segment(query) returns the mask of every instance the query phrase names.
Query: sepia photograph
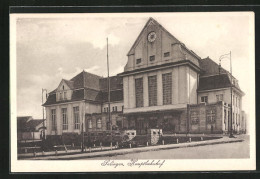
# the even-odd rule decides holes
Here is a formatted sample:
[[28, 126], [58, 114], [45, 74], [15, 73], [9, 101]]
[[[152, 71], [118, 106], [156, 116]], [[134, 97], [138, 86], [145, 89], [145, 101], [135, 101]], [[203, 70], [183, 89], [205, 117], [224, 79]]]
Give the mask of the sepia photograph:
[[255, 170], [255, 51], [254, 12], [196, 12], [172, 13], [74, 13], [10, 14], [10, 45], [11, 115], [10, 119], [11, 172], [95, 172], [134, 171], [197, 171], [228, 170]]

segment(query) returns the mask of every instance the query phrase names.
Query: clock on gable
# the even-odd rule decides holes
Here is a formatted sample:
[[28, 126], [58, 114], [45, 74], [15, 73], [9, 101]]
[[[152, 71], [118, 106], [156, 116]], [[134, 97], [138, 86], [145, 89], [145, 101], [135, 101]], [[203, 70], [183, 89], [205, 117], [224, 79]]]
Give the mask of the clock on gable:
[[148, 35], [148, 41], [151, 42], [155, 41], [156, 37], [156, 33], [154, 32], [150, 32]]

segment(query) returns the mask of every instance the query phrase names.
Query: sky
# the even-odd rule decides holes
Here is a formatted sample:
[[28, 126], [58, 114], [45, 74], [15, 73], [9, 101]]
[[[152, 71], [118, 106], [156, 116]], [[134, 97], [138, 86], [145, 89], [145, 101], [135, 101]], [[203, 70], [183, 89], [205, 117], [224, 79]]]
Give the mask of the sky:
[[[124, 67], [127, 62], [127, 54], [136, 39], [147, 21], [151, 16], [163, 26], [174, 36], [202, 58], [209, 57], [218, 63], [218, 60], [221, 55], [232, 52], [232, 62], [233, 74], [239, 81], [240, 88], [247, 94], [243, 97], [242, 108], [249, 113], [249, 104], [253, 101], [250, 97], [249, 92], [252, 87], [252, 83], [254, 71], [250, 65], [254, 59], [254, 33], [251, 20], [252, 14], [239, 12], [237, 13], [163, 13], [109, 14], [47, 14], [27, 14], [17, 16], [15, 33], [16, 37], [16, 50], [17, 116], [32, 116], [36, 119], [42, 119], [42, 88], [46, 89], [50, 92], [56, 88], [62, 79], [70, 79], [84, 70], [91, 73], [106, 77], [107, 76], [106, 57], [107, 52], [106, 39], [108, 36], [109, 49], [110, 71], [110, 75], [115, 75], [123, 71]], [[229, 59], [222, 60], [222, 66], [228, 70], [230, 70]]]

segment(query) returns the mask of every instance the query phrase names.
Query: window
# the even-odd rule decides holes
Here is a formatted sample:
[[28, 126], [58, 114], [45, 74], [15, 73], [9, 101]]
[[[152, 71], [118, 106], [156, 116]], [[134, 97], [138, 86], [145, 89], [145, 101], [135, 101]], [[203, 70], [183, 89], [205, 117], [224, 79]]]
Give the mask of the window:
[[122, 121], [116, 121], [116, 124], [120, 130], [122, 127]]
[[64, 100], [68, 99], [67, 98], [67, 92], [65, 90], [64, 95]]
[[115, 110], [113, 106], [112, 109], [113, 113]]
[[198, 112], [196, 111], [192, 111], [191, 114], [191, 124], [195, 125], [199, 123], [199, 121]]
[[68, 130], [68, 125], [67, 112], [67, 108], [62, 108], [62, 114], [63, 128], [62, 126], [63, 130]]
[[90, 119], [88, 119], [88, 128], [91, 129], [92, 127], [92, 120]]
[[136, 107], [143, 107], [143, 78], [137, 78], [139, 79], [135, 79], [135, 92], [136, 94], [135, 93], [136, 97]]
[[220, 95], [216, 95], [217, 102], [218, 101], [223, 101], [223, 94], [218, 94]]
[[110, 112], [109, 108], [107, 106], [107, 112]]
[[64, 84], [62, 88], [63, 88], [64, 91]]
[[207, 122], [211, 124], [214, 123], [215, 123], [215, 112], [216, 114], [215, 110], [208, 110], [207, 113]]
[[150, 61], [154, 61], [155, 59], [155, 55], [151, 56], [150, 57]]
[[227, 112], [228, 111], [224, 110], [224, 118], [225, 130], [227, 130], [228, 123], [227, 125], [228, 121], [227, 123], [227, 118], [226, 114], [227, 116]]
[[238, 106], [240, 109], [240, 99], [238, 97]]
[[104, 108], [104, 112], [106, 112], [106, 108]]
[[124, 108], [124, 107], [123, 105], [122, 108], [122, 112]]
[[117, 106], [115, 106], [115, 111], [117, 111]]
[[78, 107], [73, 107], [74, 117], [74, 129], [80, 129], [80, 125], [79, 112], [79, 107], [77, 106]]
[[165, 52], [164, 55], [164, 57], [169, 57], [170, 56], [170, 52]]
[[52, 109], [51, 112], [52, 126], [52, 131], [56, 131], [56, 109]]
[[141, 62], [141, 58], [137, 59], [136, 60], [136, 64], [140, 64]]
[[201, 98], [201, 102], [204, 103], [208, 103], [208, 96], [202, 96]]
[[97, 127], [99, 130], [102, 126], [102, 124], [101, 119], [98, 119], [97, 122]]
[[156, 106], [157, 104], [157, 77], [156, 75], [154, 76], [149, 76], [148, 79], [148, 84], [149, 100], [149, 106]]
[[171, 104], [172, 102], [172, 73], [165, 73], [167, 74], [162, 74], [162, 78], [163, 90], [163, 103], [164, 105]]
[[60, 100], [62, 100], [62, 93], [60, 91]]

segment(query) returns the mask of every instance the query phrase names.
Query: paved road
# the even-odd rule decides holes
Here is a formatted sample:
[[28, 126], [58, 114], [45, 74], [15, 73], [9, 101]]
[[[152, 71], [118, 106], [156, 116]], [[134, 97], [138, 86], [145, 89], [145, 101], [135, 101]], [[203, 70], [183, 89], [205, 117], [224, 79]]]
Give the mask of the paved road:
[[[249, 138], [248, 136], [244, 136], [242, 137], [246, 140], [242, 142], [211, 145], [193, 147], [185, 148], [172, 149], [156, 151], [152, 151], [136, 153], [132, 153], [123, 155], [119, 155], [108, 157], [101, 157], [89, 158], [88, 160], [92, 159], [93, 160], [115, 159], [152, 159], [150, 158], [157, 159], [214, 159], [219, 158], [217, 159], [223, 158], [221, 159], [232, 158], [249, 158]], [[85, 160], [87, 159], [83, 159], [81, 160]]]

